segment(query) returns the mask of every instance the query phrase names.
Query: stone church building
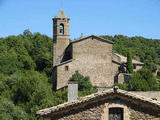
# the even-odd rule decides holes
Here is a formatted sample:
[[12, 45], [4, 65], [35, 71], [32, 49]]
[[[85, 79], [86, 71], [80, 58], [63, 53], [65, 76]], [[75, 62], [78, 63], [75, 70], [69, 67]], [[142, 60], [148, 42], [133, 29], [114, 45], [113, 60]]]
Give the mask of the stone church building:
[[[78, 84], [74, 82], [69, 82], [69, 78], [78, 70], [82, 74], [90, 77], [91, 83], [95, 86], [104, 87], [113, 85], [115, 81], [117, 82], [125, 82], [125, 77], [126, 61], [126, 57], [120, 55], [112, 52], [112, 48], [113, 42], [104, 39], [93, 35], [87, 37], [81, 38], [72, 42], [69, 41], [69, 19], [65, 15], [63, 11], [61, 10], [58, 16], [53, 19], [54, 25], [53, 24], [54, 29], [53, 50], [54, 50], [53, 55], [54, 71], [53, 69], [54, 76], [53, 85], [55, 86], [55, 90], [68, 86], [68, 102], [55, 106], [37, 111], [37, 115], [41, 116], [45, 120], [160, 120], [160, 92], [131, 92], [125, 91], [120, 89], [116, 86], [113, 88], [80, 98], [78, 98]], [[142, 68], [143, 63], [133, 60], [134, 68], [135, 71]]]
[[[59, 14], [55, 17], [53, 19], [53, 89], [56, 90], [64, 87], [67, 86], [69, 80], [72, 75], [77, 71], [83, 75], [85, 76], [89, 76], [92, 84], [94, 86], [102, 88], [104, 87], [108, 87], [112, 86], [115, 82], [120, 83], [126, 82], [128, 76], [125, 72], [127, 59], [123, 56], [112, 52], [112, 47], [114, 43], [111, 41], [102, 38], [97, 36], [91, 35], [87, 37], [81, 37], [80, 39], [70, 42], [69, 37], [69, 23], [70, 19], [66, 17], [66, 16], [62, 9]], [[142, 67], [143, 63], [139, 62], [140, 61], [133, 60], [134, 68], [135, 71], [140, 69]]]

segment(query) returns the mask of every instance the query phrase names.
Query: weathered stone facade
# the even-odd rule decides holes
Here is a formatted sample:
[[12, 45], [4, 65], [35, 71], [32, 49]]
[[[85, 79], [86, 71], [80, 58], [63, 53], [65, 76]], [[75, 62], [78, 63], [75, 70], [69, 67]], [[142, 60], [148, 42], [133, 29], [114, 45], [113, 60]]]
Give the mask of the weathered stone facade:
[[[84, 38], [80, 38], [80, 39], [69, 43], [69, 20], [65, 15], [63, 11], [61, 10], [58, 16], [53, 19], [54, 24], [53, 41], [53, 89], [56, 90], [62, 88], [66, 86], [70, 78], [75, 72], [75, 71], [79, 71], [82, 75], [91, 77], [90, 78], [90, 80], [93, 86], [102, 87], [108, 87], [112, 86], [115, 82], [118, 82], [119, 74], [125, 72], [125, 69], [126, 57], [113, 53], [112, 52], [112, 48], [113, 42], [101, 38], [93, 35]], [[133, 62], [135, 66], [140, 66], [141, 68], [143, 64], [139, 62], [134, 60]], [[121, 83], [126, 82], [125, 77], [121, 77]], [[139, 67], [136, 68], [140, 69]]]
[[[91, 83], [95, 86], [102, 86], [113, 85], [112, 67], [112, 43], [110, 43], [102, 42], [101, 40], [97, 40], [97, 38], [93, 36], [89, 36], [91, 37], [85, 38], [85, 40], [70, 44], [71, 45], [67, 48], [69, 49], [72, 48], [72, 52], [71, 53], [72, 59], [68, 61], [63, 64], [56, 66], [57, 72], [57, 89], [61, 88], [67, 85], [69, 79], [75, 72], [77, 70], [82, 74], [86, 76], [89, 76], [91, 80]], [[105, 51], [107, 52], [102, 52]], [[67, 71], [66, 69], [67, 66]]]
[[160, 120], [160, 102], [144, 97], [125, 91], [118, 89], [118, 90], [114, 88], [115, 89], [105, 91], [87, 96], [76, 101], [74, 101], [60, 105], [42, 110], [41, 110], [36, 113], [40, 115], [44, 118], [48, 118], [51, 120], [109, 120], [110, 116], [110, 109], [114, 109], [119, 108], [123, 111], [122, 116], [123, 116], [121, 120]]
[[55, 66], [55, 65], [60, 63], [61, 59], [63, 56], [63, 54], [66, 48], [69, 44], [69, 18], [66, 17], [63, 11], [64, 10], [61, 10], [57, 17], [53, 18], [53, 24], [54, 22], [53, 27], [54, 31], [53, 32], [53, 44], [54, 42], [53, 47], [53, 66]]

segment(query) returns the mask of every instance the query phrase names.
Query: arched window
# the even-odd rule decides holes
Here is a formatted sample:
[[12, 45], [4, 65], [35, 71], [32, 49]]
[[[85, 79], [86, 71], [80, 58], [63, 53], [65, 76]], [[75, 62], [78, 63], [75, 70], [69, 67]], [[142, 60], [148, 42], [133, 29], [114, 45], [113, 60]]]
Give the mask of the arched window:
[[64, 35], [64, 25], [62, 24], [60, 24], [60, 33], [59, 31], [60, 35]]

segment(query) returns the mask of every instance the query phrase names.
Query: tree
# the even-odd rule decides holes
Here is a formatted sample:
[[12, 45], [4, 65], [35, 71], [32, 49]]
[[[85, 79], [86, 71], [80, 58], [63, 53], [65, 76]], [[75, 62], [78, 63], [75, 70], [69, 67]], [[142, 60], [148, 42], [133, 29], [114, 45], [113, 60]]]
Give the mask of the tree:
[[128, 89], [132, 91], [153, 91], [158, 90], [158, 84], [155, 77], [153, 76], [151, 71], [146, 68], [144, 68], [140, 70], [139, 71], [132, 74], [131, 77], [131, 78], [128, 85]]
[[155, 77], [154, 75], [153, 77], [152, 71], [144, 67], [144, 68], [138, 71], [139, 75], [140, 73], [143, 78], [147, 83], [151, 91], [152, 90], [153, 91], [158, 89], [158, 86], [157, 81]]
[[0, 95], [5, 91], [9, 89], [9, 86], [7, 84], [7, 77], [3, 74], [0, 73]]
[[134, 72], [136, 73], [133, 73], [129, 82], [128, 86], [128, 90], [133, 91], [149, 91], [150, 90], [149, 86], [146, 81], [145, 78], [144, 80], [141, 74], [137, 72], [138, 73]]
[[21, 108], [14, 105], [14, 104], [11, 100], [4, 98], [0, 97], [0, 119], [3, 120], [27, 120], [27, 115], [25, 111]]
[[75, 72], [70, 79], [70, 81], [78, 81], [78, 85], [79, 95], [82, 96], [88, 95], [92, 93], [96, 92], [96, 91], [92, 85], [90, 81], [90, 78], [87, 76], [85, 77], [82, 75], [77, 71], [75, 71]]
[[27, 38], [32, 38], [33, 35], [32, 34], [29, 29], [28, 29], [24, 30], [24, 31], [22, 35], [22, 37]]
[[127, 73], [133, 73], [133, 68], [132, 59], [132, 55], [130, 51], [129, 51], [127, 55]]
[[33, 37], [33, 41], [32, 43], [34, 47], [33, 48], [31, 52], [30, 53], [30, 54], [36, 65], [36, 70], [39, 71], [43, 71], [45, 70], [49, 76], [50, 74], [51, 76], [51, 70], [53, 70], [49, 68], [52, 68], [52, 52], [51, 54], [52, 48], [52, 39], [45, 35], [41, 35], [40, 33], [35, 33]]

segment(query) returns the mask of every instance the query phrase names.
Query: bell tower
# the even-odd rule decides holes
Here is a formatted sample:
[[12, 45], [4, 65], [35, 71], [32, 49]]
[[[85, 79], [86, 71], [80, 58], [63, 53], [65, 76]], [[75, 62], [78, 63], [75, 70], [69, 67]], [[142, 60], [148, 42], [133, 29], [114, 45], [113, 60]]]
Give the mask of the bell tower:
[[63, 10], [60, 10], [59, 14], [55, 17], [53, 19], [53, 66], [54, 66], [60, 63], [61, 60], [63, 56], [63, 54], [66, 48], [69, 44], [69, 21], [70, 19], [66, 17], [66, 16]]

